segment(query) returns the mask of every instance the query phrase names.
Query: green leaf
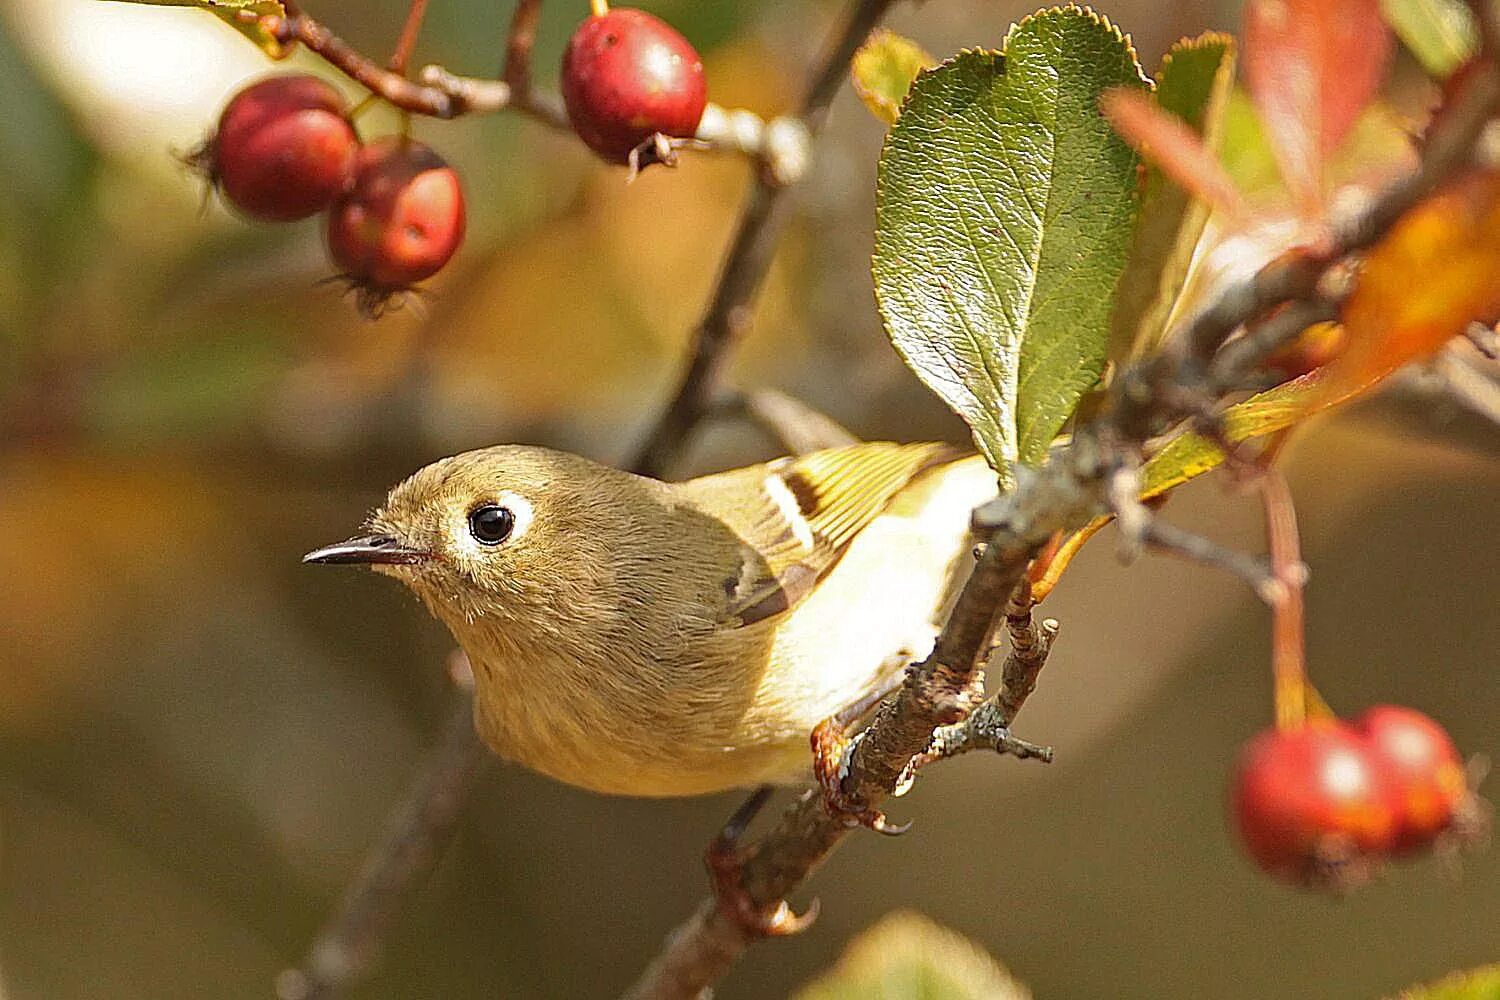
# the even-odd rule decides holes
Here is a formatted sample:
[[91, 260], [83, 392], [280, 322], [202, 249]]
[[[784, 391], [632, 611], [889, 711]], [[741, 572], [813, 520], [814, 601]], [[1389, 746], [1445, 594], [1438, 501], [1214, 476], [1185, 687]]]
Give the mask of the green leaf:
[[285, 56], [288, 50], [264, 30], [258, 21], [241, 16], [248, 15], [265, 16], [269, 15], [284, 16], [285, 12], [279, 0], [123, 0], [121, 1], [164, 6], [193, 7], [205, 10], [215, 15], [252, 41], [272, 58], [279, 59]]
[[833, 969], [795, 994], [792, 1000], [1029, 1000], [1030, 992], [974, 943], [916, 913], [896, 912], [855, 938]]
[[1433, 76], [1446, 77], [1477, 52], [1478, 45], [1477, 27], [1469, 5], [1458, 0], [1381, 0], [1382, 13], [1398, 37]]
[[[1315, 395], [1318, 387], [1315, 374], [1296, 379], [1256, 395], [1226, 410], [1222, 418], [1225, 437], [1235, 443], [1266, 435], [1291, 426], [1323, 405]], [[1146, 463], [1142, 470], [1142, 499], [1149, 499], [1213, 469], [1223, 462], [1225, 455], [1216, 444], [1194, 433], [1185, 433], [1170, 441]]]
[[1454, 973], [1435, 983], [1411, 988], [1402, 992], [1396, 1000], [1500, 1000], [1500, 963], [1467, 971]]
[[1112, 298], [1125, 261], [1136, 212], [1136, 155], [1113, 133], [1098, 111], [1098, 98], [1107, 87], [1146, 85], [1132, 48], [1112, 24], [1084, 8], [1070, 7], [1037, 13], [1012, 29], [1003, 53], [968, 51], [917, 78], [897, 124], [890, 130], [880, 162], [874, 275], [877, 298], [888, 335], [908, 366], [968, 422], [979, 446], [1006, 485], [1013, 481], [1013, 463], [1039, 463], [1084, 392], [1096, 384], [1104, 368]]
[[[1127, 265], [1119, 285], [1112, 320], [1111, 357], [1120, 361], [1158, 346], [1174, 305], [1184, 285], [1195, 249], [1211, 209], [1169, 180], [1158, 167], [1150, 166], [1147, 171], [1141, 209]], [[1232, 37], [1211, 32], [1176, 43], [1164, 58], [1158, 77], [1155, 99], [1159, 107], [1183, 120], [1203, 138], [1203, 144], [1210, 154], [1218, 153], [1224, 114], [1233, 85], [1235, 49]]]
[[851, 62], [851, 76], [855, 90], [871, 113], [888, 125], [895, 123], [899, 117], [901, 106], [913, 82], [921, 71], [935, 65], [938, 61], [914, 42], [885, 28], [874, 31], [855, 54]]

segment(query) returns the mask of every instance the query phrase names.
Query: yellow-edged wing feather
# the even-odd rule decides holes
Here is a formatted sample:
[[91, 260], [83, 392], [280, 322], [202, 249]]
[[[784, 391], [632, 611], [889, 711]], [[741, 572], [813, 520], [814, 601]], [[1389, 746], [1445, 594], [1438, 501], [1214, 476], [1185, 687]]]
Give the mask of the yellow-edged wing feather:
[[960, 458], [964, 453], [946, 444], [899, 444], [875, 442], [825, 450], [689, 481], [674, 488], [680, 497], [726, 525], [743, 541], [743, 558], [738, 577], [726, 581], [726, 618], [743, 625], [766, 619], [794, 607], [834, 567], [856, 536], [890, 504], [894, 497], [925, 471]]

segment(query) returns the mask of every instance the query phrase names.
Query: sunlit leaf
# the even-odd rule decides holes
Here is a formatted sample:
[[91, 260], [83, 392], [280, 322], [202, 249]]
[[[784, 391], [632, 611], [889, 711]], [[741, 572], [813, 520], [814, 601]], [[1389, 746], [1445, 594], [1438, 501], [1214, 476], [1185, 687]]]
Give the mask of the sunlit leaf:
[[1077, 7], [1044, 11], [1013, 28], [1004, 53], [968, 52], [918, 77], [897, 124], [892, 127], [880, 162], [874, 275], [878, 302], [890, 339], [909, 366], [968, 422], [982, 451], [1004, 480], [1011, 478], [1013, 462], [1038, 463], [1082, 396], [1100, 377], [1105, 363], [1112, 298], [1124, 265], [1137, 207], [1136, 158], [1097, 111], [1101, 92], [1117, 85], [1145, 86], [1131, 46], [1109, 21]]
[[1245, 73], [1247, 86], [1263, 120], [1287, 186], [1304, 213], [1317, 214], [1323, 203], [1324, 167], [1331, 152], [1338, 147], [1362, 111], [1375, 96], [1382, 81], [1391, 45], [1389, 30], [1381, 16], [1379, 0], [1250, 0], [1245, 11]]
[[834, 968], [793, 995], [793, 1000], [1029, 1000], [1030, 992], [976, 944], [916, 913], [897, 912], [888, 916], [854, 940]]
[[1434, 983], [1410, 988], [1401, 992], [1394, 1000], [1500, 1000], [1500, 963], [1462, 972], [1456, 972]]
[[918, 73], [937, 64], [937, 60], [914, 42], [887, 29], [878, 29], [856, 52], [851, 63], [851, 74], [855, 90], [872, 114], [889, 125], [899, 118], [901, 105]]
[[1402, 42], [1433, 76], [1447, 77], [1478, 50], [1477, 28], [1469, 5], [1458, 0], [1382, 0], [1381, 5], [1384, 16]]
[[1171, 310], [1182, 289], [1195, 248], [1211, 208], [1244, 214], [1240, 195], [1216, 158], [1223, 114], [1233, 81], [1234, 43], [1227, 35], [1209, 33], [1176, 43], [1165, 57], [1153, 98], [1131, 88], [1109, 91], [1101, 105], [1114, 128], [1152, 164], [1146, 175], [1142, 204], [1124, 276], [1119, 283], [1112, 320], [1111, 357], [1118, 360], [1148, 349], [1159, 341]]
[[1470, 174], [1409, 212], [1368, 255], [1362, 267], [1358, 285], [1343, 309], [1346, 344], [1341, 354], [1324, 369], [1323, 394], [1337, 401], [1364, 390], [1398, 368], [1434, 352], [1476, 320], [1491, 321], [1500, 316], [1500, 172], [1490, 171]]
[[273, 58], [282, 58], [288, 50], [266, 31], [257, 19], [261, 16], [271, 15], [284, 16], [284, 10], [279, 0], [120, 0], [120, 2], [132, 2], [163, 6], [194, 7], [210, 12], [243, 34]]

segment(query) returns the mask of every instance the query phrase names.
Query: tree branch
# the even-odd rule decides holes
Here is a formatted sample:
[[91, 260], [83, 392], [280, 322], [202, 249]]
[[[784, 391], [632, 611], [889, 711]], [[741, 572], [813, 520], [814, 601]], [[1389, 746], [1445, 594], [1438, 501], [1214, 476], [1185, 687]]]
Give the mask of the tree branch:
[[[1360, 212], [1337, 224], [1327, 247], [1284, 255], [1247, 281], [1231, 285], [1171, 339], [1164, 350], [1125, 369], [1112, 384], [1101, 411], [1041, 470], [1020, 470], [1016, 489], [975, 511], [975, 527], [987, 536], [983, 551], [930, 657], [911, 667], [899, 692], [884, 704], [853, 747], [842, 789], [849, 800], [874, 807], [903, 786], [911, 762], [927, 750], [935, 732], [958, 721], [969, 709], [1002, 602], [1018, 591], [1030, 560], [1056, 532], [1078, 529], [1110, 510], [1108, 485], [1118, 470], [1137, 466], [1144, 443], [1177, 423], [1201, 413], [1204, 393], [1216, 407], [1278, 346], [1304, 329], [1289, 321], [1261, 324], [1256, 337], [1230, 338], [1244, 326], [1292, 302], [1302, 317], [1327, 315], [1330, 300], [1319, 291], [1334, 266], [1378, 240], [1410, 208], [1467, 163], [1478, 134], [1500, 105], [1500, 73], [1491, 61], [1475, 73], [1429, 141], [1419, 171], [1392, 186]], [[816, 869], [849, 831], [842, 817], [831, 814], [820, 795], [809, 792], [798, 799], [766, 834], [746, 847], [741, 885], [753, 903], [769, 912]], [[630, 1000], [691, 1000], [723, 976], [754, 938], [729, 914], [708, 899], [667, 940], [664, 949], [626, 995]], [[1014, 675], [1013, 700], [1036, 680], [1029, 668]], [[998, 713], [1007, 726], [1019, 703]]]
[[[483, 768], [473, 762], [489, 754], [473, 728], [471, 699], [467, 697], [425, 770], [393, 814], [389, 836], [371, 852], [334, 915], [319, 934], [302, 968], [285, 971], [277, 983], [282, 1000], [332, 1000], [368, 972], [396, 912], [413, 887], [425, 881], [455, 830], [462, 806]], [[806, 158], [807, 145], [824, 116], [853, 53], [894, 0], [856, 0], [851, 15], [815, 72], [798, 119], [777, 121], [759, 128], [763, 170], [756, 176], [700, 331], [684, 385], [692, 386], [664, 410], [633, 468], [646, 475], [673, 460], [695, 424], [707, 415], [725, 353], [747, 320], [749, 304], [763, 282], [783, 225], [782, 192], [794, 177], [789, 164]], [[448, 119], [462, 113], [516, 108], [558, 128], [569, 128], [560, 100], [535, 94], [530, 87], [530, 54], [541, 0], [520, 0], [510, 25], [503, 81], [459, 77], [436, 65], [423, 68], [420, 86], [360, 55], [288, 0], [283, 5], [287, 18], [270, 27], [284, 42], [295, 38], [386, 100], [411, 112]], [[726, 112], [709, 106], [721, 121]]]
[[[744, 204], [712, 298], [694, 333], [693, 348], [673, 398], [635, 455], [633, 467], [647, 475], [662, 476], [710, 406], [729, 348], [739, 339], [749, 325], [753, 300], [765, 280], [790, 209], [783, 195], [788, 185], [766, 169], [758, 174]], [[828, 108], [854, 53], [890, 7], [894, 0], [856, 0], [812, 76], [798, 115], [808, 140], [815, 138], [826, 118]]]
[[[531, 78], [531, 58], [540, 12], [540, 0], [519, 0], [507, 33], [505, 62], [501, 79], [462, 76], [434, 63], [421, 69], [415, 82], [406, 76], [406, 63], [427, 3], [421, 0], [412, 5], [394, 56], [384, 65], [362, 53], [302, 9], [299, 0], [283, 0], [284, 16], [269, 15], [254, 18], [269, 35], [285, 46], [298, 42], [393, 106], [412, 114], [448, 119], [468, 114], [516, 111], [558, 131], [573, 132], [560, 95], [533, 89]], [[799, 180], [807, 164], [809, 135], [802, 119], [780, 118], [767, 122], [751, 112], [708, 104], [691, 148], [744, 155], [758, 162], [767, 183], [773, 187], [785, 186]], [[820, 77], [821, 90], [829, 87]]]
[[383, 840], [368, 853], [361, 869], [346, 890], [336, 912], [316, 937], [301, 968], [285, 970], [277, 979], [276, 989], [279, 1000], [334, 1000], [344, 988], [363, 978], [378, 958], [388, 930], [414, 888], [424, 883], [444, 851], [474, 784], [494, 758], [480, 740], [473, 725], [471, 697], [465, 696], [452, 714], [438, 747], [433, 750], [399, 808], [390, 815]]

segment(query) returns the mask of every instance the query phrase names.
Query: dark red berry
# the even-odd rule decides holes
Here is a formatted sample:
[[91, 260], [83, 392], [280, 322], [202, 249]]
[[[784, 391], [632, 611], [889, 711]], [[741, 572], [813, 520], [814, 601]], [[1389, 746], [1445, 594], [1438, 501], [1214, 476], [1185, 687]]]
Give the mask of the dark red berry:
[[303, 219], [326, 207], [351, 184], [358, 139], [348, 119], [346, 102], [337, 90], [319, 78], [303, 74], [269, 76], [241, 90], [223, 110], [216, 133], [199, 156], [229, 202], [248, 215], [274, 221]]
[[459, 178], [454, 170], [428, 146], [400, 137], [386, 137], [362, 148], [357, 155], [353, 187], [330, 209], [327, 234], [331, 257], [361, 293], [361, 304], [369, 311], [377, 311], [392, 296], [437, 273], [449, 261], [461, 243], [465, 230], [465, 205]]
[[1363, 738], [1383, 775], [1396, 819], [1394, 852], [1404, 854], [1431, 847], [1436, 838], [1452, 826], [1471, 794], [1463, 761], [1444, 727], [1424, 714], [1405, 707], [1385, 705], [1372, 707], [1353, 723], [1355, 731]]
[[627, 163], [631, 152], [658, 132], [670, 137], [691, 137], [696, 131], [706, 104], [706, 82], [701, 58], [684, 37], [660, 19], [637, 9], [619, 8], [589, 18], [578, 27], [568, 43], [562, 63], [561, 88], [572, 125], [580, 138], [606, 161]]
[[1379, 769], [1363, 740], [1341, 721], [1321, 720], [1293, 728], [1263, 731], [1244, 746], [1237, 762], [1231, 789], [1231, 809], [1242, 843], [1256, 864], [1273, 876], [1300, 885], [1334, 889], [1349, 889], [1374, 875], [1391, 846], [1396, 822]]

